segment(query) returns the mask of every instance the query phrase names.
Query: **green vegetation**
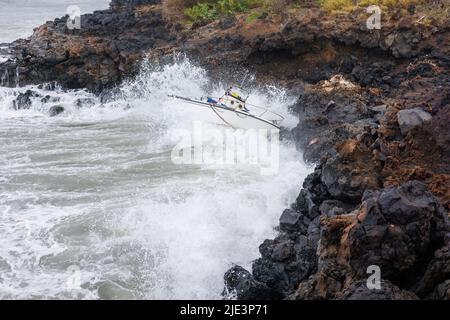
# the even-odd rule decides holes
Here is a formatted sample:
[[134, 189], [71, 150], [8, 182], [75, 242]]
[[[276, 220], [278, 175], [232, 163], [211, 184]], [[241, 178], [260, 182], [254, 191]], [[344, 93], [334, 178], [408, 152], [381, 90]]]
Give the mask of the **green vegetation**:
[[203, 1], [199, 1], [194, 5], [185, 9], [184, 13], [185, 13], [187, 17], [194, 22], [209, 21], [216, 19], [223, 16], [236, 15], [234, 14], [246, 12], [253, 8], [258, 7], [262, 5], [264, 1], [262, 0], [205, 0]]
[[448, 8], [444, 10], [440, 9], [432, 11], [433, 6], [429, 6], [424, 0], [166, 0], [164, 3], [168, 9], [167, 11], [180, 19], [187, 18], [189, 22], [193, 23], [200, 22], [209, 22], [227, 16], [231, 16], [239, 14], [243, 14], [246, 22], [251, 23], [263, 15], [292, 14], [303, 8], [315, 6], [321, 8], [326, 12], [330, 14], [336, 14], [352, 12], [356, 8], [365, 8], [371, 5], [378, 5], [385, 12], [395, 9], [400, 9], [404, 11], [412, 4], [417, 5], [420, 11], [426, 15], [422, 21], [426, 23], [431, 19], [443, 21], [449, 17]]
[[263, 12], [259, 11], [252, 11], [254, 12], [250, 12], [247, 16], [246, 19], [246, 23], [250, 23], [254, 21], [263, 15]]
[[191, 20], [195, 22], [205, 21], [209, 21], [217, 19], [219, 16], [219, 14], [215, 7], [208, 3], [199, 3], [189, 8], [185, 9], [185, 13], [190, 19]]

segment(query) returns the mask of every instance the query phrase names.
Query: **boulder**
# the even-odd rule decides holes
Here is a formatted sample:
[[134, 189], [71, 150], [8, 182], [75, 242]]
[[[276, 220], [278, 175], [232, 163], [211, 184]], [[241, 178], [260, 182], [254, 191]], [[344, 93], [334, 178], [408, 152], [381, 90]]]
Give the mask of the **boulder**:
[[446, 280], [446, 281], [438, 285], [435, 289], [432, 294], [427, 297], [428, 299], [435, 300], [450, 300], [450, 280]]
[[336, 147], [338, 153], [327, 160], [323, 167], [322, 171], [321, 180], [326, 187], [329, 193], [333, 198], [352, 203], [357, 203], [361, 198], [365, 190], [370, 189], [377, 189], [381, 186], [380, 181], [380, 162], [373, 158], [372, 151], [365, 145], [364, 141], [359, 141], [355, 139], [350, 139], [343, 142]]
[[14, 101], [13, 103], [15, 111], [16, 110], [29, 109], [32, 105], [31, 97], [35, 97], [39, 95], [35, 92], [31, 90], [27, 90], [27, 91], [23, 93], [19, 93], [17, 97]]
[[426, 121], [430, 120], [433, 117], [429, 113], [419, 108], [414, 108], [412, 109], [400, 110], [397, 114], [397, 120], [402, 134], [405, 135], [414, 128], [422, 125]]
[[414, 288], [415, 292], [420, 296], [424, 297], [428, 294], [432, 292], [432, 294], [437, 294], [443, 290], [442, 283], [450, 279], [450, 245], [448, 245], [435, 251], [434, 258], [430, 262], [427, 267], [421, 279], [417, 283]]
[[448, 229], [448, 219], [447, 214], [438, 200], [430, 193], [422, 182], [416, 181], [409, 181], [399, 187], [393, 188], [388, 188], [375, 192], [368, 192], [364, 195], [363, 202], [358, 212], [357, 218], [358, 222], [348, 231], [348, 240], [349, 263], [357, 276], [365, 277], [367, 268], [371, 265], [378, 265], [381, 269], [383, 278], [391, 281], [397, 285], [406, 285], [404, 275], [417, 272], [420, 265], [424, 264], [431, 250], [436, 246], [442, 245]]
[[240, 300], [256, 300], [279, 299], [280, 297], [277, 293], [267, 287], [266, 285], [255, 280], [253, 276], [246, 270], [240, 266], [236, 265], [226, 272], [224, 277], [225, 283], [225, 289], [223, 295], [228, 296], [236, 293], [236, 298]]
[[300, 282], [308, 278], [311, 274], [315, 272], [317, 263], [314, 244], [308, 237], [297, 233], [288, 235], [283, 233], [273, 240], [266, 240], [260, 247], [261, 258], [256, 260], [253, 264], [252, 272], [254, 277], [257, 281], [265, 284], [280, 296], [285, 297], [294, 292]]
[[56, 116], [63, 112], [65, 111], [63, 110], [65, 110], [63, 106], [59, 105], [54, 105], [56, 106], [52, 106], [49, 110], [49, 116], [52, 117]]

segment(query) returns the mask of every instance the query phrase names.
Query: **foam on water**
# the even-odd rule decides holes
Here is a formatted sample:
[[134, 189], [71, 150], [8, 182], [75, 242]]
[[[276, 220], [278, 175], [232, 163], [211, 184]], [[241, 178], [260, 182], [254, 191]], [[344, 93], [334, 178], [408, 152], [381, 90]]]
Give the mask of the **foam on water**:
[[[264, 177], [255, 165], [177, 165], [171, 162], [171, 151], [176, 143], [172, 134], [175, 129], [193, 130], [193, 122], [201, 115], [169, 98], [168, 93], [197, 97], [224, 92], [225, 84], [212, 85], [203, 69], [193, 66], [188, 60], [182, 59], [157, 70], [146, 63], [137, 79], [123, 84], [107, 102], [82, 90], [75, 91], [51, 90], [43, 88], [0, 88], [0, 238], [0, 298], [50, 298], [109, 299], [132, 298], [188, 299], [219, 298], [223, 288], [223, 274], [234, 262], [249, 268], [252, 260], [258, 257], [258, 245], [265, 239], [275, 236], [274, 228], [283, 209], [295, 200], [303, 179], [309, 171], [301, 161], [301, 155], [287, 142], [281, 144], [279, 173]], [[269, 106], [287, 116], [287, 124], [295, 124], [295, 118], [286, 111], [291, 101], [286, 93], [273, 87], [255, 89], [251, 103]], [[12, 110], [13, 101], [17, 94], [28, 89], [34, 90], [42, 96], [49, 95], [67, 111], [55, 118], [48, 117], [48, 109], [53, 103], [43, 103], [40, 97], [33, 98], [30, 110]], [[79, 268], [80, 288], [74, 289], [68, 286], [73, 266]], [[210, 140], [210, 148], [220, 148]], [[207, 124], [219, 130], [227, 129]]]

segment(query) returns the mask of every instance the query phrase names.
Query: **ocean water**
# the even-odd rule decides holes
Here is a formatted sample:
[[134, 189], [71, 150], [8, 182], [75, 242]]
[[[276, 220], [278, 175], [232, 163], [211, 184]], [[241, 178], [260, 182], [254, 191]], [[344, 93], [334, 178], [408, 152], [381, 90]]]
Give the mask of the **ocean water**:
[[[279, 171], [271, 175], [262, 175], [259, 165], [241, 163], [227, 164], [175, 164], [172, 160], [173, 149], [179, 142], [173, 133], [182, 131], [194, 134], [196, 122], [202, 115], [166, 96], [171, 93], [196, 97], [221, 94], [227, 84], [210, 84], [206, 71], [193, 65], [187, 58], [177, 57], [172, 62], [159, 67], [143, 61], [140, 76], [121, 84], [106, 101], [83, 90], [64, 91], [58, 88], [51, 90], [34, 86], [22, 88], [0, 88], [0, 239], [0, 299], [220, 299], [223, 288], [223, 273], [235, 263], [248, 268], [258, 255], [258, 246], [265, 239], [276, 235], [274, 228], [282, 211], [294, 201], [304, 178], [311, 170], [301, 162], [302, 156], [288, 140], [280, 143]], [[286, 117], [285, 125], [294, 126], [297, 120], [287, 110], [293, 100], [286, 91], [273, 87], [256, 87], [249, 102], [270, 107]], [[40, 97], [33, 97], [30, 110], [14, 110], [13, 103], [18, 94], [30, 89], [54, 102], [44, 103]], [[48, 110], [54, 103], [64, 106], [65, 112], [56, 117], [49, 117]], [[223, 146], [213, 138], [203, 141], [210, 150], [220, 150]], [[205, 128], [222, 132], [229, 129], [205, 122]]]
[[19, 38], [25, 38], [31, 35], [34, 28], [45, 23], [45, 22], [65, 15], [69, 6], [76, 5], [80, 7], [82, 13], [88, 13], [97, 10], [108, 8], [110, 0], [0, 0], [0, 43], [6, 43], [11, 42]]

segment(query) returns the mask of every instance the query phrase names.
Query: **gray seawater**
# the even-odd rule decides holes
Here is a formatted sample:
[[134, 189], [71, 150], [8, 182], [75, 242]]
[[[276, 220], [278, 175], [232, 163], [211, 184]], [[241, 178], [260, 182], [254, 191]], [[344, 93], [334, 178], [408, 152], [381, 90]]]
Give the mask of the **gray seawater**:
[[[205, 71], [180, 58], [159, 70], [144, 62], [139, 77], [120, 86], [115, 97], [106, 103], [82, 90], [69, 91], [40, 89], [36, 87], [16, 88], [0, 88], [0, 240], [0, 298], [51, 299], [219, 299], [223, 288], [223, 274], [234, 262], [249, 268], [252, 260], [258, 257], [258, 246], [264, 239], [275, 236], [274, 227], [282, 210], [294, 201], [303, 179], [310, 170], [301, 161], [301, 155], [288, 142], [280, 145], [280, 169], [275, 175], [263, 176], [257, 166], [240, 164], [230, 165], [179, 165], [171, 162], [171, 153], [177, 142], [173, 134], [178, 130], [193, 131], [193, 123], [199, 116], [166, 97], [171, 93], [199, 97], [208, 93], [217, 94], [223, 90], [224, 84], [211, 89]], [[286, 93], [273, 87], [265, 87], [254, 93], [252, 103], [271, 106], [287, 117], [286, 125], [295, 125], [295, 118], [286, 111], [291, 101]], [[59, 117], [48, 117], [49, 105], [34, 97], [31, 109], [18, 111], [12, 109], [14, 97], [29, 88], [44, 96], [49, 95], [66, 109]], [[218, 150], [221, 146], [209, 140], [209, 148]], [[210, 128], [226, 130], [209, 123]], [[78, 106], [79, 99], [85, 102], [82, 108]]]
[[12, 42], [18, 38], [25, 38], [31, 35], [34, 28], [48, 21], [66, 14], [68, 6], [73, 5], [78, 5], [83, 13], [88, 13], [97, 10], [108, 8], [110, 0], [0, 0], [0, 43]]

